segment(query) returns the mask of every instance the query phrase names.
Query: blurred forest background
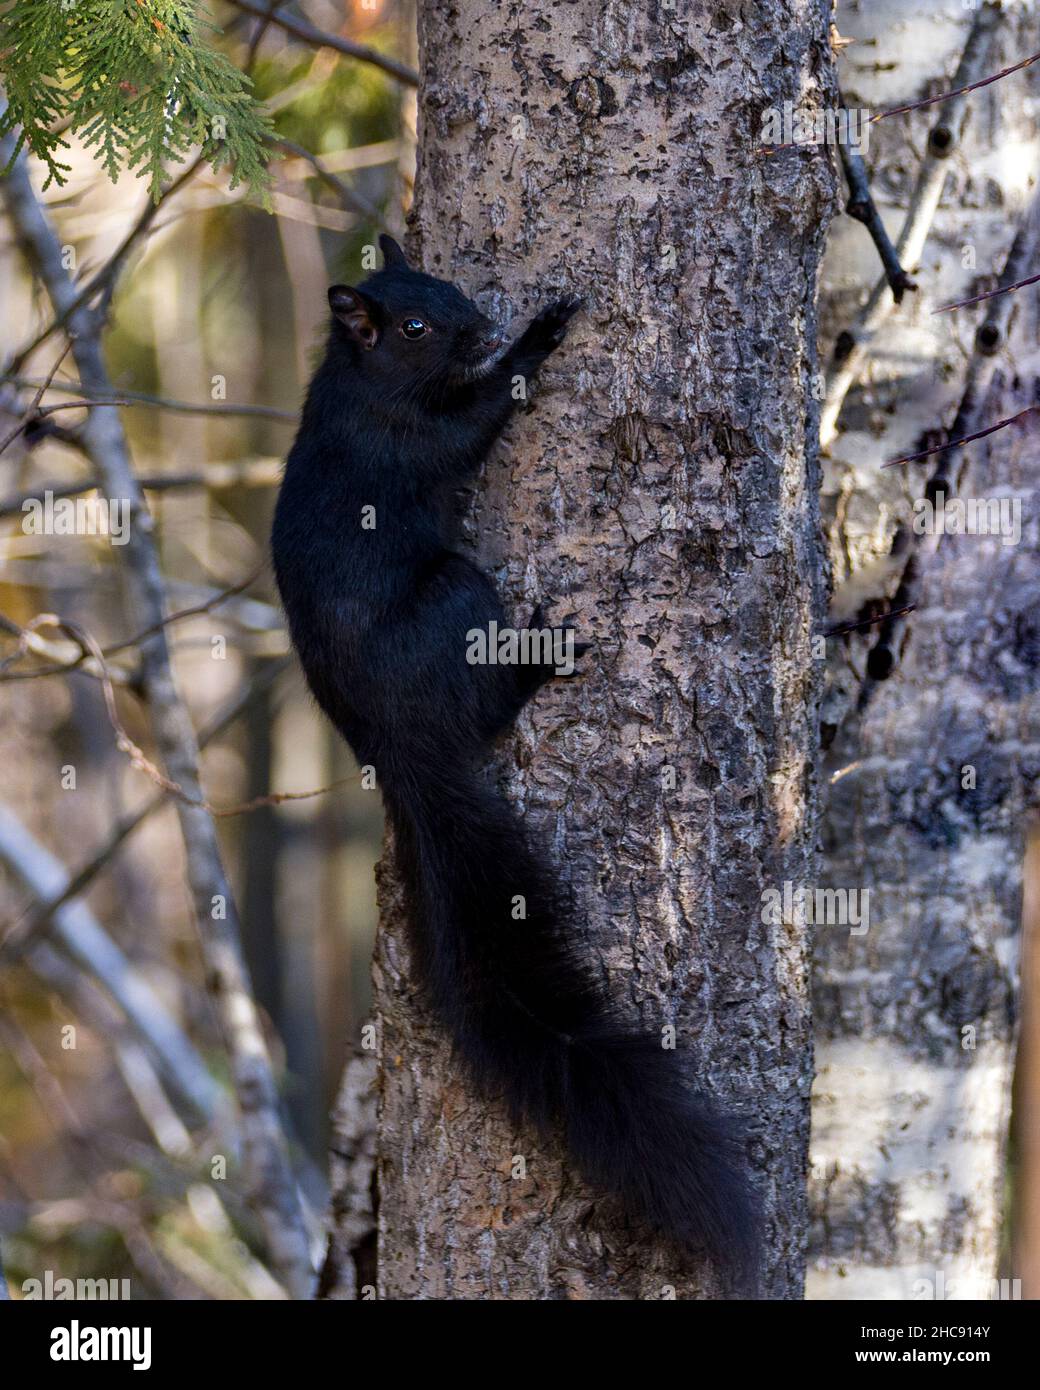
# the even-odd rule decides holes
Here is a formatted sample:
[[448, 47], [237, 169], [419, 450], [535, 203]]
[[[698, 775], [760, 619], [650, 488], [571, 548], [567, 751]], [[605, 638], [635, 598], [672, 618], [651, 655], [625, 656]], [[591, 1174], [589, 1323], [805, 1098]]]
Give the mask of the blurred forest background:
[[[239, 905], [246, 955], [289, 1119], [316, 1249], [323, 1206], [328, 1119], [340, 1074], [366, 1013], [382, 815], [377, 792], [360, 787], [349, 752], [316, 713], [289, 652], [266, 555], [275, 491], [314, 353], [325, 333], [327, 284], [360, 277], [362, 250], [383, 223], [400, 231], [414, 173], [414, 89], [371, 64], [293, 35], [231, 5], [217, 4], [215, 45], [251, 76], [274, 121], [269, 213], [255, 194], [202, 164], [152, 212], [146, 181], [125, 173], [116, 184], [75, 137], [70, 138], [68, 182], [39, 194], [79, 282], [101, 270], [143, 217], [151, 219], [113, 281], [104, 345], [113, 387], [121, 399], [138, 396], [121, 413], [137, 474], [145, 482], [172, 613], [202, 609], [167, 626], [176, 675], [203, 745], [202, 784], [217, 811], [275, 793], [325, 792], [217, 818], [221, 847]], [[47, 492], [91, 498], [92, 468], [75, 438], [84, 410], [57, 411], [8, 443], [0, 460], [0, 545], [2, 822], [0, 832], [0, 1239], [13, 1296], [30, 1277], [129, 1279], [133, 1298], [278, 1296], [231, 1173], [225, 1183], [209, 1183], [226, 1098], [177, 1106], [138, 1030], [95, 982], [113, 978], [127, 992], [147, 988], [179, 1031], [189, 1079], [227, 1066], [206, 988], [172, 799], [119, 750], [96, 670], [34, 675], [69, 658], [67, 635], [39, 630], [47, 651], [24, 637], [24, 625], [46, 612], [78, 625], [104, 649], [128, 638], [125, 550], [107, 536], [27, 534], [23, 500]], [[0, 221], [0, 282], [7, 374], [0, 388], [0, 437], [15, 430], [62, 350], [60, 333], [22, 354], [54, 314], [34, 285], [10, 218]], [[307, 0], [292, 12], [328, 34], [414, 61], [414, 15], [401, 0]], [[147, 714], [135, 697], [137, 647], [110, 656], [120, 718], [133, 743], [150, 748]], [[95, 962], [47, 944], [38, 905], [86, 869], [85, 892], [55, 917]], [[42, 399], [45, 406], [78, 398], [76, 369], [66, 356]]]
[[[68, 132], [67, 181], [48, 183], [46, 165], [34, 155], [0, 182], [0, 299], [4, 328], [0, 418], [0, 1251], [13, 1298], [33, 1279], [128, 1280], [133, 1299], [304, 1297], [323, 1253], [330, 1123], [345, 1062], [358, 1050], [370, 1003], [369, 971], [382, 821], [378, 790], [363, 787], [348, 751], [318, 715], [290, 655], [268, 562], [267, 535], [279, 476], [326, 317], [326, 286], [363, 276], [379, 229], [401, 235], [415, 174], [415, 12], [410, 0], [214, 0], [212, 45], [250, 77], [271, 118], [269, 193], [194, 158], [169, 163], [159, 203], [131, 172], [112, 182], [92, 149]], [[138, 620], [145, 567], [101, 528], [102, 417], [119, 419], [150, 508], [165, 597], [165, 633], [178, 686], [201, 745], [201, 783], [230, 879], [261, 1022], [257, 1032], [228, 956], [219, 881], [197, 820], [185, 854], [185, 793], [156, 771], [179, 736], [151, 622]], [[1000, 1274], [1021, 1276], [1025, 1298], [1040, 1293], [1040, 851], [1035, 837], [1027, 863], [1020, 1043]], [[65, 342], [85, 285], [116, 411], [83, 410], [90, 345]], [[830, 272], [830, 330], [878, 271], [862, 228], [846, 220], [837, 232], [868, 267], [857, 279], [840, 260]], [[83, 504], [76, 534], [33, 530], [24, 503], [49, 497]], [[900, 67], [880, 60], [868, 38], [848, 67], [865, 84]], [[942, 81], [933, 43], [907, 44], [894, 27], [887, 41], [903, 47], [936, 83]], [[270, 1081], [281, 1099], [292, 1167], [282, 1161]], [[310, 1260], [293, 1245], [298, 1183]], [[39, 263], [48, 246], [38, 208], [55, 229], [49, 280]], [[1022, 120], [1033, 121], [1036, 98], [1022, 81]], [[884, 31], [870, 4], [848, 9]], [[65, 280], [65, 310], [53, 303], [54, 279]], [[0, 143], [0, 168], [14, 149], [10, 133]], [[1013, 35], [1014, 58], [1037, 46]]]

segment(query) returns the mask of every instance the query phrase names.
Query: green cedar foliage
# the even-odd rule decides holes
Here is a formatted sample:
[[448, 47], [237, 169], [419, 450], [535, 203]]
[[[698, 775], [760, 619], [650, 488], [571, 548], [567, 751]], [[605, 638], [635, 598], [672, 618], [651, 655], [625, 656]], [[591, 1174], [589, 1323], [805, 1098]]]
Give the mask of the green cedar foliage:
[[216, 28], [200, 16], [197, 0], [7, 0], [0, 0], [0, 79], [6, 89], [7, 107], [0, 114], [0, 135], [20, 128], [18, 150], [24, 143], [48, 167], [48, 182], [64, 183], [70, 166], [61, 162], [64, 128], [77, 133], [97, 154], [113, 181], [124, 167], [148, 179], [152, 198], [159, 198], [166, 160], [181, 159], [197, 145], [213, 168], [229, 165], [232, 187], [242, 183], [266, 199], [265, 138], [272, 126], [252, 95], [250, 79], [204, 40]]

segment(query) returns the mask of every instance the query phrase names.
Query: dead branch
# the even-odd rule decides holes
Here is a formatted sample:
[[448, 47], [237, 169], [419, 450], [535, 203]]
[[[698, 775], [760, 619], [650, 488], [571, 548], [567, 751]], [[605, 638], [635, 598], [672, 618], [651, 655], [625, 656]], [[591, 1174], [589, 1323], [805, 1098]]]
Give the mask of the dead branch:
[[870, 118], [871, 123], [880, 121], [889, 117], [945, 102], [992, 84], [1030, 66], [1040, 60], [1040, 53], [1036, 53], [985, 78], [939, 94], [877, 113]]
[[[193, 1047], [146, 980], [136, 970], [82, 902], [64, 904], [51, 916], [49, 931], [55, 942], [92, 978], [99, 982], [148, 1046], [184, 1107], [197, 1118], [208, 1119], [215, 1113], [221, 1091]], [[35, 839], [8, 808], [0, 804], [0, 859], [32, 895], [46, 901], [65, 889], [68, 879], [62, 864]], [[15, 928], [0, 941], [0, 961], [10, 961], [21, 955], [29, 935]]]
[[1013, 292], [1040, 281], [1040, 273], [1020, 280], [1013, 284], [1003, 286], [967, 299], [943, 306], [932, 311], [934, 315], [956, 309], [971, 306], [997, 296]]
[[268, 140], [280, 149], [309, 164], [319, 179], [335, 192], [342, 205], [355, 211], [378, 227], [383, 225], [381, 213], [374, 204], [335, 175], [320, 158], [295, 142], [284, 137], [273, 135]]
[[[199, 488], [215, 490], [239, 486], [252, 487], [270, 487], [278, 484], [282, 471], [282, 459], [258, 458], [207, 464], [203, 471], [187, 474], [167, 474], [139, 477], [139, 484], [143, 491], [165, 492]], [[48, 492], [53, 500], [78, 496], [97, 489], [98, 479], [88, 478], [77, 482], [59, 480], [39, 485], [31, 491], [14, 494], [0, 501], [0, 519], [23, 514], [27, 503], [44, 504]]]
[[[292, 1297], [307, 1298], [313, 1287], [313, 1273], [305, 1221], [291, 1166], [272, 1068], [243, 959], [237, 913], [220, 854], [214, 820], [202, 805], [198, 774], [198, 750], [193, 727], [175, 680], [162, 627], [141, 646], [142, 679], [157, 745], [166, 768], [165, 776], [185, 792], [176, 804], [187, 855], [188, 872], [208, 981], [223, 1028], [241, 1118], [246, 1185], [266, 1240], [272, 1268]], [[23, 154], [2, 182], [3, 195], [19, 242], [46, 289], [57, 320], [63, 321], [74, 341], [73, 354], [86, 394], [108, 397], [114, 394], [101, 349], [99, 317], [87, 311], [63, 264], [60, 243], [35, 194]], [[83, 427], [84, 446], [108, 495], [128, 500], [131, 522], [125, 558], [129, 573], [128, 595], [139, 630], [161, 624], [165, 615], [165, 587], [152, 535], [153, 525], [132, 466], [118, 411], [110, 407], [95, 407]]]
[[[921, 165], [896, 247], [897, 262], [912, 271], [919, 261], [937, 209], [948, 169], [948, 160], [958, 144], [967, 111], [967, 93], [985, 69], [1004, 15], [997, 4], [986, 3], [979, 9], [965, 45], [957, 71], [958, 92], [949, 96], [950, 106], [929, 133], [926, 153]], [[858, 378], [880, 330], [896, 305], [887, 278], [882, 277], [852, 324], [839, 335], [827, 375], [825, 397], [821, 411], [820, 434], [822, 447], [830, 444], [835, 436], [838, 418], [848, 392]]]
[[[938, 459], [926, 484], [925, 495], [934, 505], [941, 493], [944, 502], [957, 493], [966, 465], [963, 461], [954, 473], [953, 450], [972, 439], [981, 438], [1007, 426], [1010, 420], [976, 431], [981, 410], [996, 372], [996, 357], [1006, 341], [1008, 325], [1014, 302], [1010, 297], [994, 298], [985, 320], [977, 331], [962, 398], [946, 444], [920, 452], [919, 458], [938, 452]], [[893, 611], [902, 606], [909, 611], [916, 605], [927, 557], [936, 551], [942, 539], [941, 534], [918, 535], [901, 526], [893, 537], [892, 554], [904, 557], [899, 583], [892, 600]], [[861, 714], [869, 705], [879, 683], [889, 678], [896, 665], [907, 616], [893, 612], [882, 625], [867, 658], [866, 675], [859, 692], [857, 708]], [[1001, 273], [1001, 285], [1010, 285], [1020, 273], [1022, 264], [1032, 259], [1040, 242], [1040, 195], [1038, 191], [1020, 226]], [[1033, 413], [1033, 407], [1012, 418], [1016, 420]]]
[[307, 20], [275, 12], [249, 0], [231, 0], [239, 9], [281, 29], [303, 42], [316, 47], [325, 47], [377, 67], [404, 84], [414, 87], [418, 86], [418, 74], [406, 65], [370, 47], [319, 29]]
[[916, 284], [903, 268], [878, 211], [872, 195], [866, 166], [860, 153], [847, 142], [841, 142], [839, 148], [850, 196], [846, 206], [846, 213], [865, 225], [877, 249], [889, 288], [896, 303], [900, 303], [906, 290], [916, 290]]
[[[224, 402], [188, 402], [132, 391], [118, 391], [116, 399], [103, 400], [86, 392], [79, 383], [47, 380], [43, 384], [44, 390], [73, 393], [84, 398], [64, 405], [61, 409], [85, 407], [98, 404], [116, 404], [122, 406], [140, 406], [157, 408], [173, 413], [269, 419], [293, 424], [299, 421], [299, 412], [259, 404]], [[38, 380], [9, 373], [0, 378], [0, 382], [30, 388], [42, 385]], [[43, 407], [40, 413], [44, 415], [52, 413], [59, 407]]]
[[[88, 861], [70, 876], [65, 887], [38, 904], [24, 930], [22, 939], [28, 940], [44, 929], [52, 916], [67, 902], [84, 892], [103, 869], [109, 864], [125, 841], [147, 818], [167, 803], [167, 795], [160, 791], [136, 811], [128, 814], [118, 821], [103, 844]], [[199, 734], [199, 747], [204, 748], [222, 733], [266, 691], [287, 667], [288, 660], [272, 663], [230, 701]], [[12, 930], [16, 923], [10, 923], [7, 930]]]

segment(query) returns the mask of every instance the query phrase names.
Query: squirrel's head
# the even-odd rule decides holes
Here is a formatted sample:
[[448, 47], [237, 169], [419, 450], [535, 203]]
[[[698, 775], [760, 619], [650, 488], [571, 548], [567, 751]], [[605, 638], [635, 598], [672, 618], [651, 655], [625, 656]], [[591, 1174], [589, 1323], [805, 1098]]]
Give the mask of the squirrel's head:
[[438, 384], [458, 384], [479, 379], [491, 370], [501, 353], [503, 332], [452, 284], [411, 269], [398, 243], [384, 233], [379, 239], [385, 266], [357, 287], [334, 285], [328, 290], [334, 336], [353, 345], [367, 375], [385, 380], [388, 389], [400, 389], [409, 379], [417, 390], [435, 389]]

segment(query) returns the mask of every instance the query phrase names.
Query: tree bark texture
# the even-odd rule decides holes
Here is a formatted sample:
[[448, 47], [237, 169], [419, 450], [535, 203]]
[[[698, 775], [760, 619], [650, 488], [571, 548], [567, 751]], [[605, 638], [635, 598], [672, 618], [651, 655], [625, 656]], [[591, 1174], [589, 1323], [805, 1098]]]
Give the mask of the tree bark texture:
[[[575, 898], [572, 932], [625, 1010], [656, 1028], [672, 1023], [693, 1052], [702, 1087], [750, 1119], [749, 1161], [768, 1210], [767, 1297], [801, 1296], [806, 1220], [804, 1177], [812, 1062], [805, 931], [763, 923], [762, 891], [812, 880], [817, 827], [813, 779], [818, 671], [810, 650], [822, 592], [814, 402], [816, 276], [834, 185], [828, 157], [759, 158], [763, 109], [834, 104], [826, 6], [817, 3], [705, 4], [461, 0], [420, 6], [419, 166], [411, 245], [428, 272], [455, 281], [499, 320], [520, 323], [561, 292], [580, 292], [587, 304], [467, 501], [466, 538], [523, 619], [540, 599], [595, 642], [579, 679], [555, 682], [528, 707], [495, 772]], [[708, 1269], [684, 1274], [669, 1253], [581, 1183], [557, 1145], [511, 1127], [497, 1106], [472, 1092], [422, 1007], [411, 972], [390, 856], [382, 875], [383, 920], [374, 975], [381, 1050], [378, 1144], [378, 1289], [380, 1298], [523, 1299], [708, 1297], [719, 1289]]]

